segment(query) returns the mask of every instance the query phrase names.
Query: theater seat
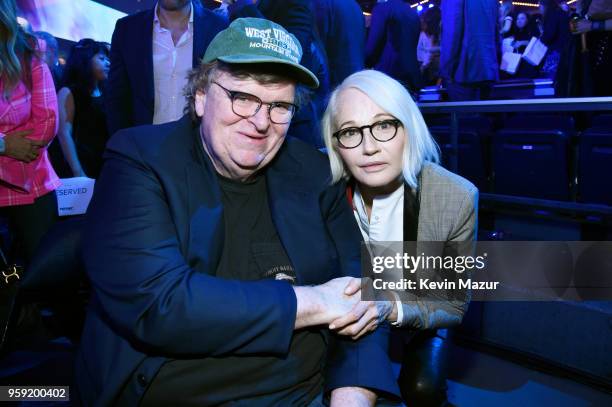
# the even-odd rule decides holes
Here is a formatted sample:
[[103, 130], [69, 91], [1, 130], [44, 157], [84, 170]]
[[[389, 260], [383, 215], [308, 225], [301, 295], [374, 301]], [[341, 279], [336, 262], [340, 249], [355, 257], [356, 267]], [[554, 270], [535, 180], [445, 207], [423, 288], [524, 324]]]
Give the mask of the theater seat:
[[37, 291], [42, 295], [47, 293], [56, 295], [67, 289], [71, 291], [71, 287], [78, 286], [78, 282], [83, 273], [82, 260], [80, 254], [81, 232], [84, 220], [80, 218], [71, 218], [56, 223], [42, 238], [35, 255], [27, 269], [21, 282], [20, 290]]
[[603, 114], [593, 117], [592, 119], [590, 128], [593, 129], [608, 131], [608, 132], [612, 131], [612, 114]]
[[565, 131], [557, 130], [527, 130], [502, 129], [493, 137], [493, 159], [494, 193], [554, 200], [568, 200], [570, 196], [570, 182], [568, 158], [569, 152], [569, 137]]
[[47, 317], [49, 327], [54, 335], [68, 336], [74, 344], [79, 341], [85, 317], [86, 303], [88, 299], [88, 289], [83, 289], [86, 280], [81, 255], [81, 235], [84, 219], [80, 217], [74, 217], [58, 222], [45, 234], [39, 245], [35, 256], [26, 270], [20, 286], [20, 294], [25, 302], [46, 304], [52, 312], [51, 316]]
[[612, 205], [612, 180], [610, 177], [612, 173], [612, 126], [608, 131], [596, 129], [590, 129], [581, 134], [579, 138], [579, 167], [578, 178], [579, 200], [586, 203], [591, 203]]
[[[458, 174], [469, 180], [477, 186], [480, 191], [485, 192], [489, 190], [488, 179], [489, 168], [488, 137], [479, 132], [471, 130], [460, 130], [458, 137]], [[441, 165], [450, 170], [450, 158], [452, 153], [451, 136], [450, 130], [446, 127], [431, 127], [430, 132], [440, 147], [441, 151]]]

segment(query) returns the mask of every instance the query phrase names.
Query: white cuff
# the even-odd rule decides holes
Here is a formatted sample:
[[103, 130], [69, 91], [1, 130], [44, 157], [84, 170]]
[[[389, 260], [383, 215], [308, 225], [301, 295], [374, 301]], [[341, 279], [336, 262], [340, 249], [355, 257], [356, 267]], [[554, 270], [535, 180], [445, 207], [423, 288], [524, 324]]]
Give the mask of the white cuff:
[[393, 291], [389, 291], [393, 296], [395, 299], [395, 303], [397, 311], [397, 320], [394, 322], [390, 322], [391, 325], [397, 327], [402, 326], [403, 322], [404, 315], [403, 310], [403, 306], [398, 294]]

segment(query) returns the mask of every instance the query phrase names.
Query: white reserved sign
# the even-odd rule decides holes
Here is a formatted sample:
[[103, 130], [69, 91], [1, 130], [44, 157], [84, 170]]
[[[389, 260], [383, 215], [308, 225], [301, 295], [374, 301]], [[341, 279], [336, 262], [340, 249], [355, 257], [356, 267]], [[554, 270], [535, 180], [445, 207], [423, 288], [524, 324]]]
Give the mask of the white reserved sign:
[[95, 183], [95, 180], [87, 177], [75, 177], [73, 178], [61, 179], [62, 185], [56, 189], [56, 193], [58, 206], [58, 216], [67, 216], [83, 214], [85, 213], [92, 197]]

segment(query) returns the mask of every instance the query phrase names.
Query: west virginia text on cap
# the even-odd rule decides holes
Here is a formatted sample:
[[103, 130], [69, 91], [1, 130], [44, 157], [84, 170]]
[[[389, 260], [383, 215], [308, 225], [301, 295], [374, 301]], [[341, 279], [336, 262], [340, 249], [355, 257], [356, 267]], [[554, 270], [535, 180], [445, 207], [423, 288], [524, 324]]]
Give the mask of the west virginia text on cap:
[[219, 60], [226, 63], [277, 63], [287, 65], [289, 74], [299, 82], [313, 88], [318, 87], [319, 81], [313, 73], [299, 63], [302, 57], [302, 48], [297, 38], [286, 30], [280, 25], [268, 20], [256, 18], [239, 18], [234, 21], [224, 30], [218, 33], [209, 45], [202, 60], [203, 63], [209, 63], [215, 60]]

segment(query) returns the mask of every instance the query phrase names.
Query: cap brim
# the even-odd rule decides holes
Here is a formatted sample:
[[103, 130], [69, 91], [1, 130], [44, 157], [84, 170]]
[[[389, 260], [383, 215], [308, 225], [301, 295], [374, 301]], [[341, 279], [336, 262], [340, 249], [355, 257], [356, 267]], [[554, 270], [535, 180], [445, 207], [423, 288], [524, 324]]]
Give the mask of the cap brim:
[[232, 55], [219, 57], [217, 59], [223, 62], [231, 64], [233, 63], [238, 64], [272, 63], [285, 65], [289, 68], [291, 76], [296, 79], [300, 83], [314, 89], [319, 86], [319, 81], [315, 75], [311, 71], [297, 63], [293, 63], [279, 58], [275, 58], [267, 56], [257, 56], [241, 54]]

